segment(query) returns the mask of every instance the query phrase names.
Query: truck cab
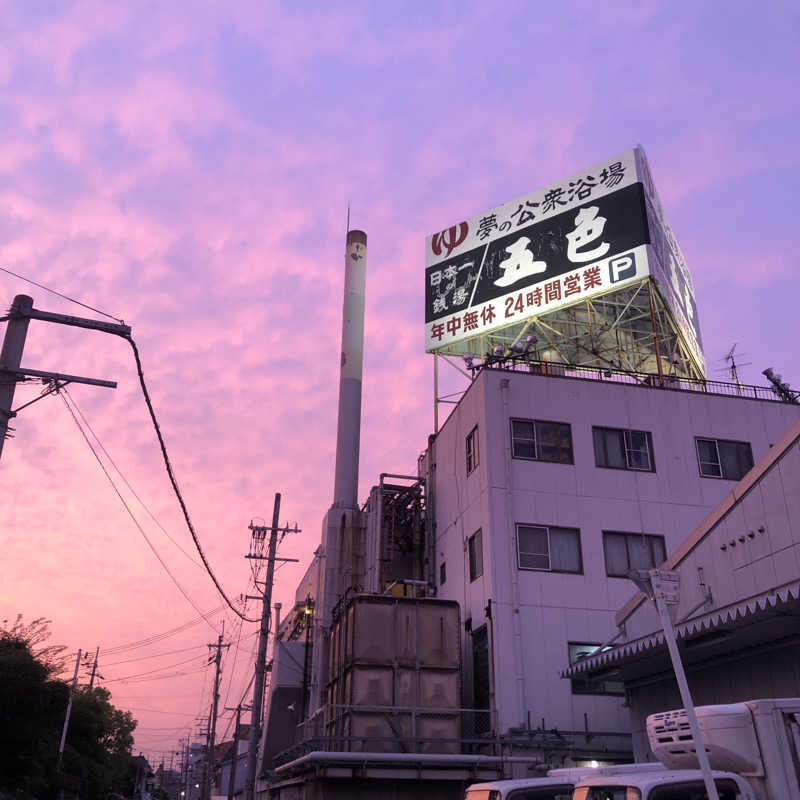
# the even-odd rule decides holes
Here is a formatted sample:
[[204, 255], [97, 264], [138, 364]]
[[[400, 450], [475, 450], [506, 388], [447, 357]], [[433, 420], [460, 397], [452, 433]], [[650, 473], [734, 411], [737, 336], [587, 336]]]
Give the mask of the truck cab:
[[664, 771], [663, 765], [659, 763], [628, 764], [591, 767], [579, 767], [552, 769], [542, 777], [494, 781], [470, 785], [466, 792], [464, 800], [571, 800], [574, 786], [585, 777], [598, 774], [613, 775], [622, 772], [626, 774], [634, 774]]
[[[572, 800], [707, 800], [707, 795], [701, 770], [662, 770], [658, 772], [622, 774], [611, 776], [595, 775], [580, 781], [573, 791]], [[720, 800], [756, 800], [756, 796], [748, 783], [738, 774], [714, 770], [713, 776]]]

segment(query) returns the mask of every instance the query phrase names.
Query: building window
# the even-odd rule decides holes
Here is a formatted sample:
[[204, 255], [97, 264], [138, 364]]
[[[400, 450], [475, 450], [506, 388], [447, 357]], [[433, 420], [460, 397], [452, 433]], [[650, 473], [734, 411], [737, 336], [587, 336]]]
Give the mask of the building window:
[[517, 524], [516, 529], [517, 533], [518, 567], [522, 569], [543, 570], [557, 572], [583, 573], [579, 531], [576, 529], [548, 526]]
[[439, 576], [440, 580], [439, 581], [440, 585], [445, 584], [446, 580], [446, 565], [444, 562], [440, 564]]
[[651, 432], [644, 431], [597, 427], [593, 427], [593, 435], [596, 465], [602, 467], [653, 472], [655, 468]]
[[754, 465], [750, 443], [745, 442], [700, 438], [695, 438], [700, 472], [703, 477], [713, 477], [739, 481]]
[[478, 437], [478, 428], [476, 425], [466, 437], [466, 471], [468, 475], [478, 466], [479, 462]]
[[603, 542], [607, 575], [613, 577], [628, 577], [630, 570], [658, 568], [666, 561], [665, 541], [663, 536], [635, 533], [603, 532]]
[[573, 464], [573, 452], [570, 425], [566, 423], [534, 420], [511, 419], [512, 454], [514, 458], [527, 459], [569, 464]]
[[471, 582], [475, 580], [483, 574], [482, 541], [482, 532], [480, 528], [476, 533], [469, 537], [468, 542], [469, 573]]
[[[571, 680], [572, 694], [613, 695], [617, 696], [624, 695], [624, 683], [615, 681], [598, 681], [579, 678]], [[568, 642], [569, 665], [573, 665], [582, 659], [600, 652], [600, 643], [580, 643]], [[603, 650], [611, 649], [607, 645]]]

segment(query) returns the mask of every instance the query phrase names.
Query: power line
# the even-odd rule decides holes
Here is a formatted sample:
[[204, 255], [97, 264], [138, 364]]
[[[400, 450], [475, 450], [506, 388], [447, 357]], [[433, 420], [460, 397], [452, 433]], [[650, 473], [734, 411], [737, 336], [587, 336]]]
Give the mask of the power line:
[[200, 660], [201, 656], [192, 656], [190, 658], [168, 665], [151, 670], [126, 676], [109, 679], [104, 679], [104, 683], [109, 683], [150, 675], [190, 663]]
[[67, 400], [65, 391], [61, 396], [65, 406], [113, 489], [119, 498], [128, 514], [165, 571], [190, 605], [202, 616], [210, 627], [216, 632], [216, 628], [197, 606], [175, 577], [157, 551], [120, 492], [85, 432]]
[[[188, 553], [183, 548], [167, 531], [132, 486], [115, 462], [96, 433], [91, 426], [72, 395], [70, 393], [69, 398], [85, 426], [93, 436], [102, 451], [108, 460], [122, 479], [126, 486], [155, 523], [173, 544], [195, 565], [202, 568], [202, 565], [198, 562]], [[67, 391], [66, 386], [64, 388], [65, 394]]]
[[235, 607], [223, 589], [210, 566], [200, 543], [183, 498], [174, 475], [165, 444], [145, 382], [141, 361], [137, 345], [131, 336], [122, 336], [128, 341], [132, 348], [135, 360], [141, 388], [159, 443], [164, 463], [171, 485], [179, 503], [186, 523], [202, 561], [217, 590], [232, 611], [244, 621], [253, 622], [260, 622], [260, 618], [251, 618], [247, 617]]
[[104, 668], [144, 660], [159, 658], [164, 656], [198, 649], [204, 646], [202, 645], [195, 645], [190, 647], [173, 650], [147, 656], [142, 656], [115, 662], [106, 663], [102, 664]]
[[62, 293], [52, 289], [44, 285], [24, 276], [2, 267], [0, 267], [0, 271], [4, 272], [38, 287], [61, 298], [80, 306], [93, 311], [113, 320], [120, 323], [124, 323], [124, 320], [115, 317], [96, 308], [74, 299]]
[[212, 616], [225, 608], [223, 604], [187, 622], [181, 625], [160, 634], [156, 634], [137, 641], [104, 649], [104, 655], [115, 654], [142, 647], [148, 646], [182, 632], [196, 625], [205, 620], [206, 616]]

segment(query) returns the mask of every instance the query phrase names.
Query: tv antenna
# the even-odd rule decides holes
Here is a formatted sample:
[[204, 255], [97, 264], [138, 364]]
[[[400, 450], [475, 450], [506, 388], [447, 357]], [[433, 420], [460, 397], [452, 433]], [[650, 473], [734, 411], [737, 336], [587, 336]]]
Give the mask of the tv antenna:
[[723, 359], [727, 364], [724, 370], [728, 375], [732, 383], [741, 386], [738, 373], [739, 367], [748, 366], [753, 362], [737, 362], [737, 356], [740, 357], [747, 354], [738, 354], [735, 352], [738, 343], [734, 343], [727, 354]]

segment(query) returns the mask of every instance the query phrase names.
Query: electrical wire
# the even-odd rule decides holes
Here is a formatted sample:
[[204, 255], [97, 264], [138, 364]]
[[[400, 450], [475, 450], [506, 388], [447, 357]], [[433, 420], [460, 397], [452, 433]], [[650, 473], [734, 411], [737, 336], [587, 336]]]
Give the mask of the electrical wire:
[[113, 489], [119, 498], [128, 514], [143, 537], [151, 550], [165, 571], [187, 601], [205, 620], [212, 629], [217, 633], [217, 628], [202, 612], [178, 581], [157, 551], [120, 492], [84, 430], [66, 398], [66, 393], [59, 393], [65, 406]]
[[[151, 670], [126, 676], [109, 679], [103, 679], [106, 684], [154, 674], [165, 670], [170, 669], [190, 663], [199, 661], [201, 656], [192, 656], [192, 657], [178, 662]], [[205, 659], [205, 656], [201, 657]]]
[[223, 589], [212, 569], [202, 548], [184, 500], [175, 478], [161, 431], [145, 381], [138, 347], [130, 334], [125, 335], [119, 334], [129, 342], [133, 351], [141, 388], [159, 443], [164, 463], [171, 485], [180, 505], [184, 518], [200, 557], [218, 592], [231, 610], [244, 621], [251, 622], [260, 622], [260, 618], [249, 618], [235, 607]]
[[50, 293], [75, 304], [100, 314], [108, 318], [124, 324], [124, 320], [115, 317], [96, 308], [74, 299], [62, 293], [52, 289], [44, 285], [24, 276], [0, 266], [0, 271], [4, 272], [38, 287]]
[[[171, 536], [138, 494], [117, 465], [91, 426], [72, 395], [70, 393], [69, 398], [83, 423], [92, 435], [105, 456], [122, 479], [128, 489], [148, 514], [153, 521], [176, 547], [194, 564], [202, 569], [202, 565], [183, 549], [183, 547]], [[68, 393], [65, 386], [62, 391]]]
[[198, 649], [206, 645], [195, 645], [193, 646], [151, 655], [138, 657], [115, 662], [105, 663], [103, 664], [103, 668], [144, 660], [159, 658], [164, 656]]
[[103, 650], [105, 656], [119, 653], [148, 646], [182, 632], [198, 624], [204, 620], [206, 616], [212, 616], [225, 608], [223, 604], [181, 625], [160, 634], [155, 634], [149, 637], [126, 644], [114, 646]]

